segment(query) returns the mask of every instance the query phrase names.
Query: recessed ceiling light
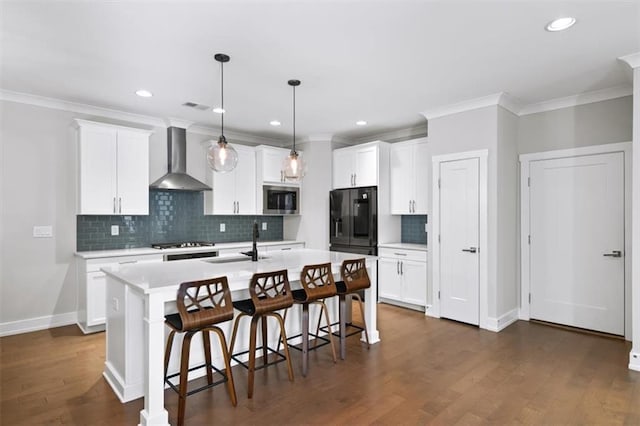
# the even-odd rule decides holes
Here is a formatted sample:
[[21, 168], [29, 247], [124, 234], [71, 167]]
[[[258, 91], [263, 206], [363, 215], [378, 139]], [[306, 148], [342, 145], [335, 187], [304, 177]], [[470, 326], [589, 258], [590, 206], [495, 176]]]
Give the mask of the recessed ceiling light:
[[213, 110], [214, 113], [221, 114], [225, 113], [225, 110], [224, 109], [220, 107], [215, 107], [217, 108], [213, 108], [212, 112]]
[[367, 125], [367, 121], [363, 120], [358, 120], [360, 121], [356, 121], [356, 125], [360, 126], [364, 126]]
[[277, 120], [273, 120], [268, 123], [272, 126], [280, 126], [281, 124], [281, 122]]
[[152, 97], [153, 95], [151, 92], [143, 89], [142, 89], [135, 91], [136, 95], [137, 95], [141, 97]]
[[552, 21], [545, 26], [546, 30], [552, 32], [562, 31], [568, 29], [576, 23], [576, 19], [572, 17], [562, 17], [564, 18], [559, 18]]

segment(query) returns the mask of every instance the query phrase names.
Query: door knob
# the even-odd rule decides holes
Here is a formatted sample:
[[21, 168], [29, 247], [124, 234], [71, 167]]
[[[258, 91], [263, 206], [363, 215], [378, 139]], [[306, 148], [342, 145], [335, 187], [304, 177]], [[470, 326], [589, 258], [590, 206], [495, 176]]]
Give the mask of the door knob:
[[617, 257], [617, 258], [621, 257], [622, 254], [621, 251], [617, 250], [615, 250], [611, 252], [613, 253], [607, 253], [603, 254], [603, 256], [608, 257]]
[[475, 247], [471, 247], [468, 249], [462, 249], [463, 252], [475, 253], [477, 252], [477, 248]]

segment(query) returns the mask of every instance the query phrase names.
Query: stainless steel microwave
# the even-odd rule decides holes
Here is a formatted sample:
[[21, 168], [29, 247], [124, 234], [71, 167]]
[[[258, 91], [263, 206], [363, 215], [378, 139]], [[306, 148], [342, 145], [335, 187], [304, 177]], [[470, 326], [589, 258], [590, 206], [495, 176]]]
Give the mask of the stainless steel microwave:
[[263, 185], [263, 214], [275, 214], [279, 215], [290, 214], [299, 214], [299, 187], [277, 186]]

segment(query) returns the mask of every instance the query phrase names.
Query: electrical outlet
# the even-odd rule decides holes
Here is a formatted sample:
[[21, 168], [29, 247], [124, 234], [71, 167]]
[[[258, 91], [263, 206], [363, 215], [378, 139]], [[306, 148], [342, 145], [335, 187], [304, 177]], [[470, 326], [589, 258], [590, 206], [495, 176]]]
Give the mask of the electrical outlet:
[[118, 312], [119, 310], [119, 303], [118, 299], [114, 297], [113, 299], [112, 297], [112, 309], [114, 312]]
[[225, 223], [221, 223], [220, 226], [220, 232], [226, 232], [226, 227]]
[[114, 236], [118, 236], [119, 234], [119, 226], [117, 225], [112, 225], [111, 228], [111, 235]]
[[33, 226], [33, 237], [36, 238], [50, 238], [53, 236], [52, 231], [52, 226], [46, 225], [44, 226]]
[[427, 223], [425, 223], [424, 226], [424, 231], [425, 233], [428, 232], [427, 227]]
[[262, 222], [262, 230], [265, 231], [267, 230], [267, 222]]

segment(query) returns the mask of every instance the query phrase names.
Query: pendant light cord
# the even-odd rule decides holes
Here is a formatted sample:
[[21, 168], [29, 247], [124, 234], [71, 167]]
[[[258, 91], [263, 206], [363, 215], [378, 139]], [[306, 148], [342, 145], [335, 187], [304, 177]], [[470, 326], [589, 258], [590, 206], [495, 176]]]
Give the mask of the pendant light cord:
[[221, 62], [221, 107], [222, 111], [221, 118], [221, 135], [224, 136], [224, 117], [225, 113], [224, 106], [224, 62]]
[[296, 100], [295, 91], [296, 87], [294, 84], [293, 89], [293, 153], [296, 153], [295, 145], [296, 139], [296, 124], [295, 126], [296, 120]]

